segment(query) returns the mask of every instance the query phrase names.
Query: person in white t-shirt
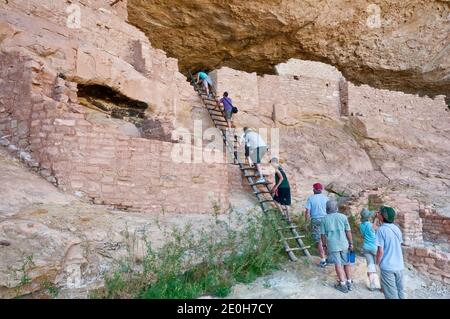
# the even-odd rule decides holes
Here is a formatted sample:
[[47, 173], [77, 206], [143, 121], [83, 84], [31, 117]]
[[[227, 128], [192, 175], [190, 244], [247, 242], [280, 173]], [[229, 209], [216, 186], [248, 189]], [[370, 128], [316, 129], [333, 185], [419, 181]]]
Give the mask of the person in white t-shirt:
[[255, 183], [265, 183], [266, 181], [263, 175], [261, 165], [261, 161], [267, 151], [267, 145], [260, 135], [258, 133], [247, 127], [244, 127], [244, 136], [243, 136], [245, 143], [249, 149], [249, 156], [251, 160], [255, 165], [257, 169], [260, 178]]

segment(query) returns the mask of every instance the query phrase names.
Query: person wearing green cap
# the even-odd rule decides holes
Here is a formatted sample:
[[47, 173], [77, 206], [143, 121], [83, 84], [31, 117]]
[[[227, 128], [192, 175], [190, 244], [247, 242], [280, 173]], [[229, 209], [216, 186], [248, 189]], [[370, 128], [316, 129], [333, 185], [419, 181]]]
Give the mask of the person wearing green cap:
[[367, 273], [369, 280], [369, 290], [374, 291], [379, 287], [379, 281], [376, 269], [375, 258], [376, 260], [377, 247], [375, 244], [376, 238], [375, 231], [371, 220], [375, 214], [367, 209], [363, 209], [360, 214], [360, 218], [361, 222], [360, 227], [360, 232], [363, 238], [363, 245], [362, 247], [364, 256], [365, 256], [367, 264]]
[[393, 224], [396, 215], [395, 210], [391, 207], [385, 206], [381, 206], [376, 215], [381, 224], [376, 233], [376, 240], [375, 242], [377, 247], [376, 264], [380, 266], [381, 287], [386, 299], [404, 299], [403, 276], [404, 263], [401, 244], [403, 243], [402, 234], [399, 228]]

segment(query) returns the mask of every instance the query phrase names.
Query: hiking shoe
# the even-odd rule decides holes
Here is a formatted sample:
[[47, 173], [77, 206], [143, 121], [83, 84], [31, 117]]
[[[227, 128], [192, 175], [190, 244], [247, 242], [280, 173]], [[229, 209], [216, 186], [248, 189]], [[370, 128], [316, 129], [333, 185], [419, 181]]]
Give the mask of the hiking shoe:
[[347, 281], [346, 285], [348, 290], [348, 291], [352, 291], [353, 289], [353, 281]]
[[340, 283], [336, 283], [334, 286], [334, 288], [344, 293], [348, 293], [349, 289], [348, 291], [347, 285], [341, 285]]
[[328, 265], [327, 261], [320, 261], [319, 266], [319, 267], [324, 268]]
[[370, 281], [369, 288], [367, 288], [371, 291], [375, 291], [379, 290], [375, 283], [375, 282], [372, 281], [371, 283]]
[[260, 183], [265, 183], [266, 182], [265, 178], [261, 177], [263, 178], [260, 178], [255, 182], [259, 184]]

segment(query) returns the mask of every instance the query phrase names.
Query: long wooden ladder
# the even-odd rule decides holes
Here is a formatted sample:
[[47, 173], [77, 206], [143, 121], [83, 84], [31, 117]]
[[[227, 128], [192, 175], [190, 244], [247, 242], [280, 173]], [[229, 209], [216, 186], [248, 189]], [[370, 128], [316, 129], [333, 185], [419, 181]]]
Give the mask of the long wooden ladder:
[[205, 90], [202, 86], [197, 84], [192, 74], [189, 73], [191, 84], [199, 95], [213, 122], [216, 128], [221, 131], [224, 143], [230, 154], [232, 154], [234, 163], [239, 166], [244, 178], [246, 178], [248, 183], [257, 199], [262, 211], [266, 214], [274, 210], [280, 213], [283, 218], [272, 218], [273, 225], [280, 237], [280, 241], [289, 257], [291, 261], [298, 261], [297, 253], [301, 252], [308, 257], [311, 256], [308, 249], [311, 246], [305, 246], [302, 240], [304, 236], [299, 234], [299, 230], [297, 225], [291, 221], [287, 220], [274, 201], [268, 182], [260, 183], [255, 183], [256, 173], [256, 168], [245, 165], [241, 161], [237, 147], [237, 136], [233, 135], [234, 141], [228, 132], [225, 114], [217, 100], [214, 92], [210, 92], [211, 96], [207, 95]]

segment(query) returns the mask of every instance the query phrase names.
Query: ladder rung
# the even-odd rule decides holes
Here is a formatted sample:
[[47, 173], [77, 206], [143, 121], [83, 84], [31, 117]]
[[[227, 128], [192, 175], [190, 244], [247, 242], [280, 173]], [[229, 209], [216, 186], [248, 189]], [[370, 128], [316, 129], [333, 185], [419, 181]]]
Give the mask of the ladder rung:
[[268, 200], [270, 199], [266, 200], [259, 201], [259, 203], [274, 202], [276, 202], [272, 199]]
[[[258, 177], [258, 175], [251, 175], [245, 174], [242, 176], [247, 177]], [[270, 176], [267, 174], [266, 174], [262, 174], [266, 177]]]
[[294, 229], [299, 227], [295, 225], [290, 225], [290, 226], [278, 228], [277, 230], [290, 229]]
[[268, 191], [259, 191], [261, 192], [257, 191], [259, 192], [252, 192], [256, 195], [264, 194], [268, 194], [272, 192]]
[[310, 246], [306, 246], [302, 247], [297, 247], [286, 249], [286, 252], [293, 251], [305, 250], [310, 248]]
[[266, 181], [267, 182], [257, 183], [251, 183], [248, 185], [252, 186], [261, 185], [266, 185], [270, 184], [270, 183]]
[[256, 167], [242, 167], [244, 168], [239, 168], [242, 170], [257, 170]]
[[[305, 238], [305, 236], [303, 235], [298, 235], [300, 236], [290, 237], [284, 238], [284, 240], [288, 240], [297, 239]], [[282, 241], [281, 239], [280, 241]]]
[[227, 121], [225, 120], [213, 119], [213, 121], [218, 122], [227, 123]]

